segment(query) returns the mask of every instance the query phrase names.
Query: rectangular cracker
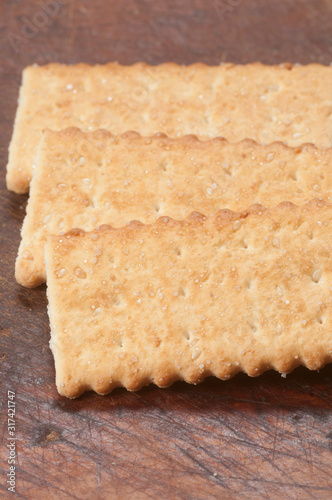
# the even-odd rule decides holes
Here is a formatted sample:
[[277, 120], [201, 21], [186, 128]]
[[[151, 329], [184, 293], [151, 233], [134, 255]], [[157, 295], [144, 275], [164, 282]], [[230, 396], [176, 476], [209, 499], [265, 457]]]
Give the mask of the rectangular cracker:
[[49, 236], [45, 246], [51, 341], [50, 345], [55, 359], [57, 388], [60, 394], [75, 398], [88, 389], [104, 395], [119, 385], [133, 391], [152, 382], [164, 388], [179, 379], [195, 384], [211, 374], [226, 380], [241, 370], [254, 377], [271, 368], [286, 374], [300, 364], [316, 370], [332, 360], [332, 205], [315, 200], [299, 208], [286, 201], [273, 209], [266, 210], [258, 206], [240, 214], [224, 210], [209, 219], [195, 212], [184, 221], [176, 221], [166, 217], [158, 219], [153, 225], [144, 225], [136, 221], [123, 228], [116, 229], [106, 226], [89, 233], [77, 230], [62, 236]]
[[69, 129], [61, 132], [46, 131], [40, 146], [25, 219], [22, 230], [22, 238], [16, 264], [16, 280], [27, 288], [35, 286], [46, 280], [43, 252], [43, 242], [47, 234], [57, 234], [77, 227], [89, 231], [102, 224], [109, 224], [119, 228], [135, 218], [148, 225], [163, 215], [182, 220], [194, 210], [209, 215], [225, 207], [238, 212], [257, 202], [267, 207], [272, 207], [285, 200], [299, 204], [316, 197], [323, 197], [326, 202], [332, 199], [332, 148], [322, 151], [311, 145], [294, 148], [287, 147], [280, 142], [264, 147], [248, 139], [234, 145], [221, 138], [203, 142], [190, 135], [181, 139], [170, 139], [163, 135], [146, 139], [135, 133], [128, 133], [124, 136], [116, 137], [105, 131], [84, 133], [77, 129]]
[[277, 66], [267, 66], [257, 63], [244, 65], [224, 64], [217, 66], [208, 66], [201, 64], [186, 66], [169, 63], [153, 66], [142, 63], [127, 66], [111, 63], [104, 65], [90, 66], [86, 64], [70, 66], [58, 64], [27, 67], [24, 72], [13, 136], [9, 152], [9, 161], [7, 169], [7, 188], [18, 193], [28, 192], [38, 144], [42, 129], [60, 130], [73, 126], [86, 130], [106, 129], [117, 135], [133, 129], [146, 137], [162, 131], [173, 138], [193, 133], [203, 139], [222, 136], [235, 143], [248, 137], [265, 144], [283, 140], [292, 147], [309, 141], [320, 147], [332, 147], [332, 68], [317, 64], [304, 66], [288, 64]]

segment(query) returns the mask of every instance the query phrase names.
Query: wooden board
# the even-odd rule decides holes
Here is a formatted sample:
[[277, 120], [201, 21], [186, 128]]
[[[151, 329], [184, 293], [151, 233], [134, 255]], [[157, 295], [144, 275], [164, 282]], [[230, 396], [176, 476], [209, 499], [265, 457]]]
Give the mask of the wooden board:
[[[0, 190], [0, 303], [1, 429], [0, 498], [11, 498], [6, 485], [8, 466], [7, 390], [16, 391], [16, 493], [20, 499], [160, 499], [332, 499], [332, 365], [315, 374], [300, 368], [285, 379], [272, 372], [256, 379], [240, 375], [227, 382], [210, 379], [196, 387], [178, 383], [166, 390], [149, 387], [137, 393], [129, 393], [120, 389], [105, 398], [90, 393], [73, 402], [60, 397], [55, 390], [53, 359], [48, 346], [49, 336], [45, 289], [26, 290], [14, 283], [13, 269], [27, 197], [7, 192], [5, 188], [5, 169], [22, 70], [27, 64], [52, 61], [102, 63], [112, 59], [128, 64], [142, 59], [152, 64], [170, 60], [185, 64], [200, 61], [215, 64], [221, 61], [278, 63], [285, 61], [307, 63], [314, 61], [329, 64], [332, 59], [332, 0], [255, 0], [140, 0], [58, 0], [21, 0], [0, 2], [0, 163], [1, 167]], [[59, 11], [45, 20], [41, 6], [52, 3]], [[40, 24], [37, 30], [30, 23]]]

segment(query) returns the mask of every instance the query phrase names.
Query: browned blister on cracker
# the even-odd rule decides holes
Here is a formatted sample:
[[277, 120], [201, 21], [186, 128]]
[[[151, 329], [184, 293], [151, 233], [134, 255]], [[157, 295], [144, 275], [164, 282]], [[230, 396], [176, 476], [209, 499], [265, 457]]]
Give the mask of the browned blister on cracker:
[[257, 202], [271, 208], [286, 199], [300, 205], [315, 197], [322, 197], [326, 202], [332, 199], [332, 148], [322, 151], [311, 145], [290, 148], [278, 142], [264, 147], [249, 139], [234, 145], [221, 138], [203, 142], [192, 136], [172, 140], [162, 135], [145, 138], [134, 132], [116, 138], [107, 131], [84, 133], [77, 129], [70, 129], [60, 132], [46, 131], [39, 148], [36, 170], [31, 189], [27, 212], [22, 231], [22, 239], [16, 264], [16, 280], [26, 287], [36, 286], [46, 280], [43, 252], [43, 243], [47, 234], [57, 234], [77, 227], [89, 231], [102, 224], [109, 224], [119, 228], [135, 218], [148, 225], [163, 215], [182, 220], [194, 210], [209, 215], [224, 207], [239, 212]]
[[172, 137], [194, 134], [204, 139], [222, 136], [234, 143], [249, 137], [264, 144], [282, 140], [293, 147], [309, 141], [320, 147], [332, 147], [332, 67], [315, 64], [304, 66], [288, 64], [277, 66], [267, 66], [258, 63], [245, 65], [223, 64], [219, 66], [208, 66], [201, 64], [182, 66], [172, 63], [151, 66], [141, 63], [127, 66], [112, 63], [104, 65], [90, 66], [86, 64], [70, 65], [50, 64], [42, 67], [34, 66], [26, 68], [24, 72], [13, 136], [10, 147], [7, 171], [7, 187], [17, 193], [28, 192], [42, 129], [60, 130], [74, 126], [86, 131], [104, 128], [117, 135], [132, 129], [147, 137], [161, 131]]
[[181, 223], [165, 217], [148, 226], [135, 221], [124, 228], [116, 229], [105, 226], [89, 233], [77, 230], [62, 236], [49, 236], [45, 248], [51, 335], [51, 346], [55, 360], [57, 389], [63, 396], [76, 397], [86, 390], [93, 390], [104, 395], [120, 385], [134, 391], [151, 382], [163, 388], [179, 379], [196, 384], [210, 374], [226, 380], [241, 370], [254, 377], [271, 368], [285, 374], [300, 364], [317, 370], [332, 359], [332, 232], [332, 206], [313, 200], [300, 208], [286, 202], [269, 211], [257, 206], [240, 214], [225, 210], [210, 218], [194, 213]]

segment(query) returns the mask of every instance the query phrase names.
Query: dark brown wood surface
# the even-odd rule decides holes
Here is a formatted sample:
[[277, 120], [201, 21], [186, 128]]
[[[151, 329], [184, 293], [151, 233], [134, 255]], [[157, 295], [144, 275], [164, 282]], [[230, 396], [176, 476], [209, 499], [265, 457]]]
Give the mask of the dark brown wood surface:
[[[49, 336], [45, 287], [27, 291], [14, 283], [13, 269], [27, 197], [6, 192], [4, 179], [8, 145], [11, 137], [22, 68], [29, 64], [53, 61], [102, 63], [113, 60], [128, 64], [142, 60], [152, 64], [171, 60], [181, 63], [200, 61], [216, 65], [219, 61], [280, 63], [284, 61], [308, 63], [314, 60], [328, 65], [332, 60], [332, 0], [327, 0], [68, 0], [0, 0], [0, 222], [1, 226], [0, 271], [1, 453], [0, 474], [0, 498], [10, 498], [6, 483], [8, 467], [7, 390], [16, 391], [16, 497], [24, 499], [110, 499], [114, 498], [189, 499], [332, 499], [332, 366], [326, 367], [318, 373], [299, 368], [285, 379], [273, 371], [255, 379], [240, 375], [227, 382], [210, 379], [195, 387], [178, 382], [166, 391], [150, 386], [134, 394], [119, 389], [105, 398], [90, 393], [74, 401], [60, 397], [55, 389], [53, 359], [48, 346]], [[45, 5], [51, 9], [46, 16], [42, 14]]]

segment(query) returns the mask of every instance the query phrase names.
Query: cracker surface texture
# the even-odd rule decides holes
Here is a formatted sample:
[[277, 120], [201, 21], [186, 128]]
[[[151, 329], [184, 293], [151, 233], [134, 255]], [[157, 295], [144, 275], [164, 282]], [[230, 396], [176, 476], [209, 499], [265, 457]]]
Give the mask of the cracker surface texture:
[[286, 64], [278, 66], [267, 66], [257, 63], [245, 65], [223, 64], [215, 67], [202, 64], [182, 66], [171, 63], [152, 66], [142, 63], [127, 66], [111, 63], [106, 65], [92, 66], [80, 64], [72, 66], [56, 64], [27, 67], [24, 72], [13, 136], [10, 147], [7, 171], [7, 187], [18, 193], [28, 192], [38, 144], [43, 129], [61, 130], [73, 126], [89, 131], [104, 128], [115, 134], [133, 130], [147, 136], [162, 132], [174, 138], [193, 133], [203, 139], [223, 136], [231, 142], [237, 142], [249, 137], [260, 143], [267, 144], [276, 141], [284, 141], [292, 147], [308, 142], [324, 147], [332, 146], [332, 67], [315, 64], [305, 66]]
[[102, 224], [120, 227], [135, 219], [149, 225], [162, 215], [182, 220], [194, 210], [209, 215], [223, 208], [241, 211], [257, 202], [267, 207], [272, 207], [283, 201], [288, 200], [300, 205], [316, 197], [322, 197], [326, 201], [332, 201], [332, 148], [322, 151], [311, 145], [294, 148], [287, 147], [280, 142], [264, 147], [249, 139], [234, 145], [221, 138], [203, 142], [190, 135], [181, 139], [172, 139], [162, 136], [146, 139], [134, 132], [116, 138], [106, 131], [84, 133], [77, 129], [69, 129], [61, 132], [46, 131], [40, 146], [25, 219], [22, 230], [22, 239], [16, 264], [16, 278], [19, 283], [28, 287], [36, 286], [46, 280], [43, 250], [44, 240], [47, 235], [68, 231], [73, 228], [80, 228], [89, 231]]
[[271, 368], [286, 374], [300, 364], [316, 370], [332, 360], [332, 261], [332, 206], [319, 201], [313, 201], [299, 208], [288, 202], [268, 211], [258, 206], [240, 214], [225, 210], [209, 218], [195, 213], [181, 223], [165, 217], [150, 225], [133, 222], [124, 228], [116, 229], [106, 226], [92, 232], [73, 231], [65, 235], [48, 237], [45, 249], [51, 334], [51, 347], [55, 360], [57, 389], [62, 395], [73, 398], [90, 389], [104, 395], [119, 385], [133, 391], [152, 382], [164, 388], [179, 379], [196, 384], [210, 374], [226, 380], [241, 370], [254, 377]]

